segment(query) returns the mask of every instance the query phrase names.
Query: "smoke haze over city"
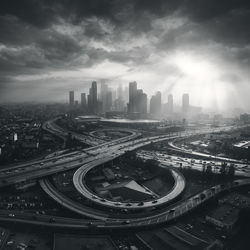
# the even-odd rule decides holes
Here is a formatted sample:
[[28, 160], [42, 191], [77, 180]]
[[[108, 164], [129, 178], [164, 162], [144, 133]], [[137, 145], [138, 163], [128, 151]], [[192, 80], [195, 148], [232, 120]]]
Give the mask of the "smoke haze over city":
[[250, 0], [1, 0], [0, 5], [0, 250], [20, 249], [59, 250], [167, 250], [215, 249], [220, 250], [249, 250], [250, 242], [250, 31]]
[[132, 81], [137, 81], [138, 85], [150, 96], [161, 90], [163, 100], [167, 100], [168, 94], [173, 94], [177, 104], [181, 104], [182, 93], [189, 93], [193, 105], [218, 110], [241, 108], [247, 111], [250, 103], [248, 96], [250, 89], [249, 79], [250, 37], [249, 25], [250, 21], [250, 6], [248, 1], [237, 0], [218, 1], [210, 0], [194, 1], [189, 0], [121, 1], [95, 1], [91, 0], [87, 1], [12, 1], [1, 1], [0, 8], [0, 102], [22, 102], [26, 101], [47, 102], [68, 102], [68, 91], [85, 92], [89, 89], [91, 82], [96, 80], [98, 85], [103, 78], [109, 86], [116, 88], [121, 84], [125, 87]]

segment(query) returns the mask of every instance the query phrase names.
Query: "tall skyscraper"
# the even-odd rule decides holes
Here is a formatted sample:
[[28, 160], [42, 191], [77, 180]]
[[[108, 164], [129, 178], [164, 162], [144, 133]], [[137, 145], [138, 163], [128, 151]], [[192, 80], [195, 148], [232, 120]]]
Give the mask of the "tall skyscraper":
[[129, 102], [129, 88], [130, 87], [126, 86], [123, 91], [123, 98], [122, 98], [126, 104], [127, 103]]
[[182, 100], [182, 112], [185, 113], [189, 112], [189, 94], [185, 93], [184, 95], [183, 93]]
[[69, 102], [70, 106], [73, 106], [74, 104], [74, 91], [69, 91]]
[[130, 82], [129, 85], [129, 97], [128, 112], [131, 113], [136, 112], [135, 101], [136, 103], [135, 97], [136, 99], [137, 89], [137, 84], [134, 80], [134, 82]]
[[124, 111], [124, 101], [120, 98], [119, 98], [115, 100], [114, 103], [114, 110], [116, 111], [120, 111], [120, 112]]
[[129, 85], [129, 95], [128, 112], [130, 115], [134, 114], [133, 117], [137, 117], [139, 118], [143, 116], [144, 118], [146, 113], [147, 115], [147, 96], [143, 91], [142, 89], [137, 89], [137, 83], [135, 82], [130, 82]]
[[101, 110], [104, 114], [106, 111], [107, 101], [107, 97], [108, 87], [104, 80], [101, 81], [100, 96], [101, 106]]
[[157, 118], [159, 118], [161, 114], [161, 108], [162, 104], [161, 99], [161, 92], [159, 91], [157, 92], [156, 93], [156, 94], [151, 97], [150, 104], [150, 114]]
[[113, 101], [112, 96], [112, 92], [113, 91], [109, 90], [108, 91], [106, 94], [106, 108], [105, 106], [106, 111], [111, 111]]
[[168, 96], [168, 111], [167, 109], [168, 113], [173, 113], [173, 96], [174, 95], [170, 94]]
[[135, 112], [142, 114], [146, 114], [147, 112], [147, 96], [143, 91], [142, 89], [138, 89], [136, 93], [135, 100]]
[[116, 100], [114, 96], [113, 95], [114, 105], [114, 110], [116, 111], [120, 111], [120, 112], [124, 111], [124, 105], [123, 94], [123, 90], [122, 85], [119, 85], [117, 89], [117, 91]]
[[97, 102], [97, 82], [95, 81], [92, 82], [93, 100], [94, 104], [98, 103]]
[[86, 94], [85, 93], [81, 93], [81, 106], [85, 108], [87, 104], [86, 99]]
[[140, 112], [140, 113], [145, 115], [146, 113], [147, 115], [147, 95], [145, 93], [141, 93], [138, 95], [139, 103], [139, 107], [138, 112]]
[[122, 85], [119, 85], [117, 89], [117, 99], [122, 99], [123, 101], [123, 90]]
[[150, 114], [154, 114], [155, 112], [155, 101], [156, 103], [155, 99], [156, 99], [155, 95], [153, 95], [150, 100]]
[[88, 101], [88, 109], [90, 113], [97, 114], [98, 110], [97, 92], [97, 85], [96, 81], [93, 81], [91, 86], [89, 90]]
[[162, 104], [161, 97], [161, 93], [162, 92], [158, 91], [156, 93], [156, 103], [158, 111], [158, 114], [161, 114], [161, 108]]

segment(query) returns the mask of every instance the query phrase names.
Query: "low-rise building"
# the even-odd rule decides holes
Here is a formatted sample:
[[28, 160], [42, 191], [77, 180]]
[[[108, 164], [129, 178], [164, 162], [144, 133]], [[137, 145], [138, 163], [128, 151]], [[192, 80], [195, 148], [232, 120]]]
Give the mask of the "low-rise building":
[[239, 213], [240, 209], [229, 204], [223, 204], [216, 209], [212, 211], [209, 215], [206, 216], [206, 221], [212, 224], [228, 233], [232, 232], [234, 228], [235, 228], [238, 221]]

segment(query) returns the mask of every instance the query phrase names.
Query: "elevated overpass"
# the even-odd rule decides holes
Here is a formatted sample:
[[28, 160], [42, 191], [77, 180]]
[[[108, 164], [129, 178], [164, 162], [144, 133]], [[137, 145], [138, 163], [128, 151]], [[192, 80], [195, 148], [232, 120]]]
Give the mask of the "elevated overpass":
[[[7, 169], [0, 171], [0, 186], [5, 186], [29, 180], [33, 180], [71, 169], [81, 167], [75, 175], [75, 185], [82, 185], [82, 179], [86, 173], [85, 170], [114, 159], [122, 155], [128, 150], [132, 150], [154, 143], [166, 140], [172, 140], [177, 138], [214, 132], [228, 131], [235, 128], [231, 126], [216, 129], [202, 129], [188, 133], [182, 132], [175, 136], [165, 135], [152, 136], [138, 139], [140, 134], [136, 132], [132, 133], [126, 137], [109, 142], [104, 142], [84, 150], [80, 150], [63, 155], [19, 165], [13, 168]], [[101, 213], [91, 208], [92, 212], [90, 220], [86, 219], [79, 219], [60, 217], [54, 217], [46, 215], [34, 215], [18, 212], [0, 211], [0, 221], [4, 221], [34, 225], [38, 225], [51, 227], [64, 228], [103, 230], [110, 229], [137, 229], [170, 222], [205, 203], [212, 198], [222, 193], [226, 190], [229, 191], [238, 187], [246, 186], [250, 184], [250, 179], [242, 179], [223, 185], [218, 185], [203, 191], [186, 200], [180, 201], [168, 207], [142, 217], [138, 216], [132, 217], [116, 218], [108, 216], [105, 211]], [[41, 181], [41, 185], [50, 195], [54, 200], [72, 211], [76, 211], [86, 217], [90, 210], [81, 208], [81, 212], [79, 211], [80, 207], [77, 205], [69, 202], [68, 198], [57, 192], [46, 181]], [[56, 129], [56, 130], [46, 127], [54, 134], [60, 136], [64, 136], [63, 131]], [[90, 193], [85, 193], [86, 197], [94, 203], [100, 205], [104, 204], [93, 200]], [[157, 203], [161, 204], [158, 200], [154, 205], [145, 203], [145, 208], [156, 207]], [[113, 203], [106, 207], [114, 208]], [[176, 175], [176, 183], [180, 183]], [[134, 209], [139, 204], [133, 204]], [[178, 190], [172, 194], [175, 196]], [[165, 199], [162, 204], [166, 201]]]
[[174, 180], [174, 184], [172, 190], [168, 193], [162, 197], [152, 200], [154, 201], [136, 202], [118, 202], [106, 199], [99, 197], [91, 191], [89, 189], [86, 184], [85, 179], [86, 174], [92, 169], [98, 165], [94, 163], [91, 163], [87, 166], [83, 166], [76, 171], [73, 177], [73, 182], [76, 189], [84, 198], [89, 200], [93, 203], [103, 206], [111, 208], [119, 209], [136, 210], [161, 206], [175, 199], [181, 194], [185, 187], [185, 180], [181, 173], [174, 169], [170, 169], [170, 172]]
[[83, 230], [93, 230], [94, 232], [118, 229], [122, 229], [122, 230], [146, 228], [157, 225], [169, 223], [173, 221], [204, 204], [211, 199], [221, 194], [226, 191], [231, 191], [238, 188], [250, 185], [250, 179], [239, 179], [241, 180], [236, 180], [230, 183], [217, 185], [198, 193], [193, 196], [189, 198], [176, 203], [168, 208], [164, 211], [154, 215], [149, 216], [142, 218], [136, 218], [128, 220], [126, 219], [121, 220], [121, 219], [96, 220], [96, 221], [85, 219], [79, 219], [60, 217], [53, 217], [46, 215], [37, 215], [26, 213], [16, 212], [11, 214], [11, 217], [8, 211], [0, 211], [0, 222], [6, 222], [20, 223], [28, 225], [37, 225], [45, 227], [78, 229]]
[[[36, 179], [56, 173], [68, 170], [82, 166], [96, 160], [103, 159], [110, 156], [118, 157], [124, 154], [127, 150], [132, 150], [154, 143], [166, 140], [171, 140], [182, 137], [186, 137], [192, 135], [204, 134], [208, 133], [212, 131], [211, 129], [204, 129], [187, 134], [183, 132], [175, 136], [165, 135], [161, 135], [148, 137], [137, 139], [135, 139], [141, 135], [135, 132], [128, 136], [123, 138], [120, 138], [116, 140], [88, 148], [89, 149], [75, 151], [67, 154], [24, 164], [17, 165], [16, 167], [6, 168], [0, 171], [0, 187]], [[228, 131], [234, 128], [230, 125], [229, 127], [219, 128], [215, 131]], [[215, 130], [213, 128], [213, 133]]]

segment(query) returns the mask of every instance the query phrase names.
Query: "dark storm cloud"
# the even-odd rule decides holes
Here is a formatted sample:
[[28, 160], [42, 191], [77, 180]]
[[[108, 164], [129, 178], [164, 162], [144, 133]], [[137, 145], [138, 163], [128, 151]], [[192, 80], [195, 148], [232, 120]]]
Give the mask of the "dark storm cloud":
[[[250, 2], [245, 0], [60, 0], [9, 0], [0, 2], [0, 69], [1, 79], [0, 88], [7, 86], [9, 81], [20, 75], [41, 75], [41, 77], [49, 72], [60, 70], [77, 70], [92, 67], [106, 60], [133, 68], [140, 67], [145, 67], [150, 70], [150, 64], [155, 67], [155, 55], [164, 58], [165, 54], [178, 50], [194, 50], [200, 53], [213, 54], [226, 60], [232, 60], [245, 67], [249, 66], [250, 51], [249, 47], [250, 41], [250, 30], [248, 26], [250, 22]], [[179, 76], [183, 74], [174, 66], [168, 66], [175, 68], [169, 74]], [[238, 80], [237, 75], [235, 78], [225, 73], [221, 79]], [[160, 68], [159, 73], [165, 70]]]

